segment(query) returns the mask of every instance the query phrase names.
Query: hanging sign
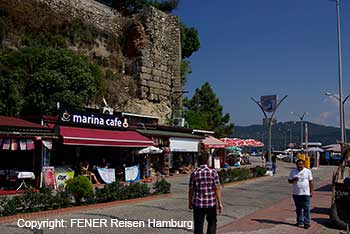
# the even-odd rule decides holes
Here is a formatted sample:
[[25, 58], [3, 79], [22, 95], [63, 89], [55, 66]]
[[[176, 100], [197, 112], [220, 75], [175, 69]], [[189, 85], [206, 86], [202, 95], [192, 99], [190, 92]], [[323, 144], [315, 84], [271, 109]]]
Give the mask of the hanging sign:
[[110, 184], [116, 181], [115, 173], [115, 169], [113, 168], [97, 168], [97, 172], [98, 170], [99, 175], [103, 181], [104, 183], [109, 184]]
[[108, 127], [120, 129], [125, 129], [129, 127], [128, 119], [120, 115], [112, 114], [114, 115], [105, 114], [93, 113], [65, 110], [60, 113], [59, 117], [59, 121], [60, 123], [76, 125], [87, 125], [89, 126]]
[[125, 181], [128, 182], [134, 182], [140, 180], [140, 172], [139, 165], [135, 165], [137, 166], [127, 167], [125, 167]]

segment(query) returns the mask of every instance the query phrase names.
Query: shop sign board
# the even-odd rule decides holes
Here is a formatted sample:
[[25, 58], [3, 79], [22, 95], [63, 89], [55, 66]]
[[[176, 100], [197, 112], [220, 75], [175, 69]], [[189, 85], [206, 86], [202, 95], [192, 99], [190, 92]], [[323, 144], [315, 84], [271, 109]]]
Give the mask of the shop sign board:
[[125, 181], [128, 182], [134, 182], [140, 180], [140, 172], [139, 165], [134, 165], [136, 166], [129, 167], [125, 167]]
[[265, 96], [261, 96], [260, 102], [261, 106], [265, 112], [271, 112], [275, 111], [277, 104], [277, 95], [267, 95]]
[[56, 185], [59, 190], [63, 190], [65, 187], [66, 183], [69, 179], [73, 179], [74, 177], [74, 172], [71, 168], [67, 167], [56, 167], [55, 169], [55, 173]]
[[112, 114], [114, 115], [104, 114], [94, 113], [74, 111], [68, 110], [63, 110], [59, 115], [59, 122], [65, 124], [70, 124], [78, 126], [86, 125], [88, 126], [107, 127], [121, 129], [127, 129], [129, 126], [128, 119], [124, 117], [121, 116], [123, 115]]
[[44, 187], [54, 189], [56, 189], [55, 170], [54, 167], [48, 167], [44, 166], [43, 168], [42, 166], [42, 180]]

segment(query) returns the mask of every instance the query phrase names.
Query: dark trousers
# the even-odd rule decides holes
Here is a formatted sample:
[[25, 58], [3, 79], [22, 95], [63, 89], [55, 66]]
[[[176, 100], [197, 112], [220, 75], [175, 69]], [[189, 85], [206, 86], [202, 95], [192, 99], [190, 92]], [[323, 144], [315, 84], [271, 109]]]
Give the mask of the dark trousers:
[[215, 207], [209, 208], [201, 208], [193, 207], [194, 227], [194, 233], [197, 234], [203, 234], [204, 219], [206, 218], [208, 224], [207, 227], [207, 234], [214, 234], [216, 233], [217, 221], [217, 210], [216, 205]]
[[293, 199], [296, 207], [297, 221], [298, 224], [305, 224], [309, 225], [310, 223], [310, 196], [304, 195], [293, 195]]

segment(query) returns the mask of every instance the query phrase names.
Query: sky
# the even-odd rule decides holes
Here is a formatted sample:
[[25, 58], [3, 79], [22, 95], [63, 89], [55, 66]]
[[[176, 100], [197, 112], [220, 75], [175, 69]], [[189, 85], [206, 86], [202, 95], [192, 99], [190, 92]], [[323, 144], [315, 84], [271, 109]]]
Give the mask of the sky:
[[[251, 97], [259, 100], [262, 95], [277, 94], [280, 100], [286, 94], [288, 98], [281, 104], [276, 113], [277, 120], [281, 122], [299, 120], [291, 112], [299, 113], [308, 112], [305, 120], [331, 126], [339, 126], [339, 107], [336, 99], [325, 96], [325, 92], [338, 93], [337, 31], [335, 2], [326, 0], [180, 0], [180, 4], [175, 12], [188, 27], [195, 27], [198, 31], [201, 44], [201, 49], [190, 57], [192, 72], [189, 76], [185, 89], [189, 91], [189, 98], [193, 95], [195, 89], [207, 81], [211, 84], [220, 101], [224, 108], [224, 112], [230, 114], [231, 120], [235, 125], [242, 126], [262, 123], [263, 114], [256, 104], [251, 101]], [[340, 10], [342, 38], [343, 70], [343, 89], [344, 97], [350, 93], [350, 1], [341, 0]], [[350, 99], [345, 107], [346, 119], [346, 125], [350, 127]]]

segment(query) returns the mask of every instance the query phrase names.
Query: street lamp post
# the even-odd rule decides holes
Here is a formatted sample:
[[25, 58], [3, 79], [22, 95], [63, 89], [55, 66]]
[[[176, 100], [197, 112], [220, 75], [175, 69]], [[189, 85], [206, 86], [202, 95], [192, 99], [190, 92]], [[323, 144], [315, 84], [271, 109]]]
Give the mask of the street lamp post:
[[344, 136], [344, 141], [342, 142], [347, 142], [346, 126], [345, 109], [345, 104], [349, 98], [350, 96], [350, 95], [346, 96], [342, 102], [338, 95], [336, 95], [332, 93], [328, 92], [326, 92], [325, 95], [331, 97], [332, 97], [338, 100], [340, 106], [341, 104], [342, 108], [342, 113], [341, 111], [342, 118], [341, 116], [342, 123], [340, 124], [341, 134], [343, 138]]
[[297, 114], [299, 113], [291, 112], [291, 114], [296, 115], [300, 120], [300, 132], [301, 130], [300, 137], [300, 144], [301, 150], [303, 146], [302, 147], [303, 141], [303, 121], [305, 117], [308, 113], [309, 112], [305, 112], [301, 115]]
[[[341, 104], [343, 102], [342, 79], [342, 65], [341, 36], [340, 16], [340, 5], [339, 0], [336, 0], [336, 5], [337, 25], [337, 29], [338, 49], [338, 78], [339, 88], [338, 86], [339, 92], [339, 100]], [[340, 120], [341, 138], [342, 142], [345, 142], [344, 129], [344, 119], [343, 121], [344, 116], [344, 112], [343, 105], [339, 105]]]
[[273, 118], [277, 109], [282, 102], [286, 99], [288, 95], [285, 95], [277, 104], [270, 117], [271, 118], [268, 118], [266, 113], [263, 107], [260, 102], [255, 100], [255, 99], [251, 97], [251, 100], [257, 104], [262, 111], [266, 119], [269, 119], [268, 124], [269, 129], [268, 134], [268, 152], [267, 161], [271, 162], [271, 144], [272, 132], [272, 128]]

